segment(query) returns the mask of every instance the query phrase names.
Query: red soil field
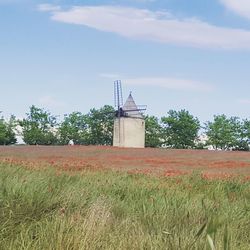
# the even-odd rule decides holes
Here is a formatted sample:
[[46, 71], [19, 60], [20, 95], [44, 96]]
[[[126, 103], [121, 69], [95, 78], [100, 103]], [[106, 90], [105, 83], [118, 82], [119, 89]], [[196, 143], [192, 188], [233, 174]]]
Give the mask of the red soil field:
[[102, 146], [2, 146], [0, 149], [0, 162], [6, 162], [23, 166], [37, 169], [50, 166], [60, 171], [80, 171], [85, 169], [92, 170], [105, 170], [109, 169], [129, 172], [130, 173], [140, 173], [167, 176], [172, 176], [184, 174], [188, 174], [196, 170], [201, 171], [204, 178], [226, 178], [237, 175], [243, 175], [247, 178], [250, 178], [250, 152], [228, 152], [218, 151], [196, 150], [187, 150], [153, 149], [149, 148], [143, 149], [128, 149]]

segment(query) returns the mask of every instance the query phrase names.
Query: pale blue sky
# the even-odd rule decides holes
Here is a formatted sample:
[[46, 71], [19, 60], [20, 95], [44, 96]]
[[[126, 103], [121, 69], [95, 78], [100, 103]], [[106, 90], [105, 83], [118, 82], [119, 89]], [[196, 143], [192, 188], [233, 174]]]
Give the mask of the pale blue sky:
[[63, 114], [75, 111], [88, 112], [91, 107], [98, 108], [106, 104], [113, 105], [113, 80], [122, 79], [124, 100], [131, 90], [137, 104], [146, 104], [148, 108], [147, 113], [152, 115], [163, 116], [171, 109], [186, 109], [203, 121], [212, 120], [214, 114], [223, 114], [249, 119], [250, 93], [250, 0], [136, 0], [114, 1], [82, 0], [68, 1], [0, 0], [0, 85], [1, 89], [0, 108], [5, 116], [12, 114], [23, 117], [32, 104], [50, 110], [53, 114], [63, 116]]

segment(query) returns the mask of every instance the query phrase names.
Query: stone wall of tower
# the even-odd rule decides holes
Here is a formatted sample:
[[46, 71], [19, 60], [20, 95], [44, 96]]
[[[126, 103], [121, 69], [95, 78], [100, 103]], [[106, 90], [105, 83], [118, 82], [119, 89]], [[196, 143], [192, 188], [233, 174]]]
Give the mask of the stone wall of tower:
[[114, 123], [113, 144], [113, 146], [122, 147], [145, 148], [145, 122], [143, 119], [126, 117], [115, 118]]

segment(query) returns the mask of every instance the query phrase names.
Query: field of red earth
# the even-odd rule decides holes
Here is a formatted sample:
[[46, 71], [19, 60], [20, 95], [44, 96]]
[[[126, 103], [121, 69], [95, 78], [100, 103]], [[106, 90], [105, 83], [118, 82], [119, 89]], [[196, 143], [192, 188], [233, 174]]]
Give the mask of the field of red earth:
[[144, 149], [120, 148], [101, 146], [2, 146], [0, 149], [0, 162], [15, 164], [31, 168], [37, 169], [50, 166], [59, 171], [79, 171], [87, 169], [90, 170], [106, 170], [110, 169], [114, 170], [125, 171], [131, 173], [137, 173], [150, 174], [164, 176], [172, 176], [188, 174], [198, 170], [204, 178], [228, 178], [234, 176], [241, 175], [250, 180], [250, 152], [228, 152], [218, 151], [196, 150], [181, 150], [159, 149], [152, 149], [148, 148]]

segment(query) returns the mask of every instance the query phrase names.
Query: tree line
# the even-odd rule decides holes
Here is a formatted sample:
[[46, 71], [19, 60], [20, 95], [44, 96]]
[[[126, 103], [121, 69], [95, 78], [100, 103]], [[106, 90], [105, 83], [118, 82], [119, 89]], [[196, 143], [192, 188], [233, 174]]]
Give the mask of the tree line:
[[[112, 145], [114, 110], [112, 106], [106, 105], [98, 109], [93, 108], [86, 114], [79, 112], [74, 112], [64, 116], [63, 121], [58, 122], [58, 118], [43, 108], [39, 108], [33, 105], [30, 109], [25, 118], [19, 120], [12, 116], [7, 122], [2, 116], [0, 120], [0, 145], [8, 145], [16, 143], [17, 128], [20, 129], [19, 133], [22, 137], [25, 143], [29, 145], [67, 145], [71, 140], [78, 145]], [[236, 117], [228, 117], [224, 114], [220, 115], [215, 115], [213, 121], [209, 121], [202, 125], [199, 120], [186, 110], [175, 111], [170, 109], [166, 115], [160, 118], [153, 116], [145, 116], [145, 128], [146, 126], [145, 141], [146, 147], [161, 147], [181, 149], [185, 149], [204, 148], [210, 145], [215, 149], [228, 150], [242, 150], [249, 151], [250, 139], [250, 120]], [[203, 140], [200, 135], [202, 130]]]

